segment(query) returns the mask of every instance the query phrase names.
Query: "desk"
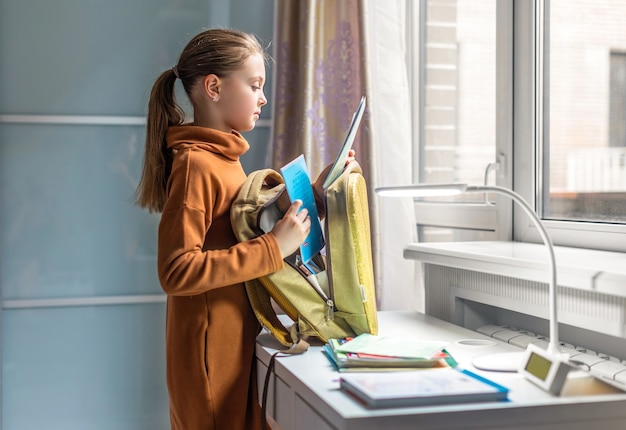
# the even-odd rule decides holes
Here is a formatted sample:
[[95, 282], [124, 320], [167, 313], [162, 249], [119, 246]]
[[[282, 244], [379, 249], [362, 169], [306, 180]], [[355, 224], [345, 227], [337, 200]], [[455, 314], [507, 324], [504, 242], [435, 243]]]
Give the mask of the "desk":
[[[313, 346], [303, 355], [277, 358], [268, 398], [268, 412], [279, 425], [281, 430], [344, 430], [459, 429], [492, 430], [551, 429], [573, 430], [582, 429], [623, 429], [626, 425], [626, 394], [600, 383], [582, 377], [577, 371], [568, 378], [561, 397], [553, 397], [532, 384], [516, 373], [481, 372], [470, 366], [473, 357], [496, 352], [520, 351], [519, 348], [430, 316], [415, 312], [379, 312], [380, 335], [404, 336], [408, 338], [449, 341], [448, 350], [462, 366], [485, 376], [509, 388], [509, 401], [435, 406], [368, 410], [339, 390], [339, 373], [335, 372], [322, 352], [321, 345]], [[265, 332], [258, 337], [257, 354], [260, 388], [271, 354], [281, 347]], [[581, 394], [580, 386], [587, 388], [599, 389], [600, 394]], [[480, 340], [487, 344], [475, 346], [465, 340]]]

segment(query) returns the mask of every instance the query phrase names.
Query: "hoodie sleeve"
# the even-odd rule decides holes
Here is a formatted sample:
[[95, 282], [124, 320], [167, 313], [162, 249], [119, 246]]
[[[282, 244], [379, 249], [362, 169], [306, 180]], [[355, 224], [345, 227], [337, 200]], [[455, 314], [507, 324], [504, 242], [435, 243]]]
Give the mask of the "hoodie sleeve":
[[[162, 288], [168, 295], [195, 295], [217, 288], [240, 283], [266, 275], [282, 268], [283, 262], [277, 240], [271, 232], [249, 241], [236, 243], [229, 220], [230, 206], [240, 184], [238, 178], [229, 177], [229, 170], [225, 168], [217, 169], [214, 165], [208, 166], [197, 160], [197, 156], [181, 157], [181, 162], [177, 162], [172, 170], [169, 183], [169, 197], [161, 217], [158, 237], [158, 273]], [[207, 173], [207, 169], [219, 172], [219, 175]]]

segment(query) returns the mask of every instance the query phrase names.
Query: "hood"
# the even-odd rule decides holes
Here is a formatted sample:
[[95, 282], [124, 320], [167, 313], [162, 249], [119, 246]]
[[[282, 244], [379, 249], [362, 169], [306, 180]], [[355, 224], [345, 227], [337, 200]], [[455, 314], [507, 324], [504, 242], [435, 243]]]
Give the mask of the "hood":
[[169, 127], [166, 135], [167, 147], [171, 149], [175, 149], [181, 145], [192, 145], [214, 153], [222, 155], [227, 158], [234, 161], [238, 160], [240, 156], [249, 150], [249, 144], [241, 134], [235, 131], [229, 133], [209, 128], [191, 125], [183, 125]]

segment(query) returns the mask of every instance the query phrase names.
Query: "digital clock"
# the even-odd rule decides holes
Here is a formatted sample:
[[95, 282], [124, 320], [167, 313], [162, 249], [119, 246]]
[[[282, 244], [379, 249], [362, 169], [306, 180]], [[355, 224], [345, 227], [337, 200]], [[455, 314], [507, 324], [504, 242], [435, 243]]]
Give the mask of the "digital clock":
[[569, 361], [569, 354], [565, 353], [554, 354], [547, 351], [534, 344], [528, 344], [519, 372], [526, 378], [543, 389], [555, 395], [559, 395], [569, 372], [573, 368]]

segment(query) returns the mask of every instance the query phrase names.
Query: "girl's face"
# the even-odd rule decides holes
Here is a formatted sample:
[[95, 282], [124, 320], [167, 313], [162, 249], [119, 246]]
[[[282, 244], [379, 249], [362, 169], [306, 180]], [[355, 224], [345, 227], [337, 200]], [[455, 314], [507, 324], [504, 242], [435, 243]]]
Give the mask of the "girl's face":
[[225, 127], [229, 129], [243, 132], [252, 130], [261, 113], [261, 107], [267, 103], [263, 90], [265, 79], [265, 65], [263, 57], [259, 54], [254, 54], [246, 60], [243, 67], [223, 80], [223, 84], [218, 103], [221, 109], [222, 117]]

